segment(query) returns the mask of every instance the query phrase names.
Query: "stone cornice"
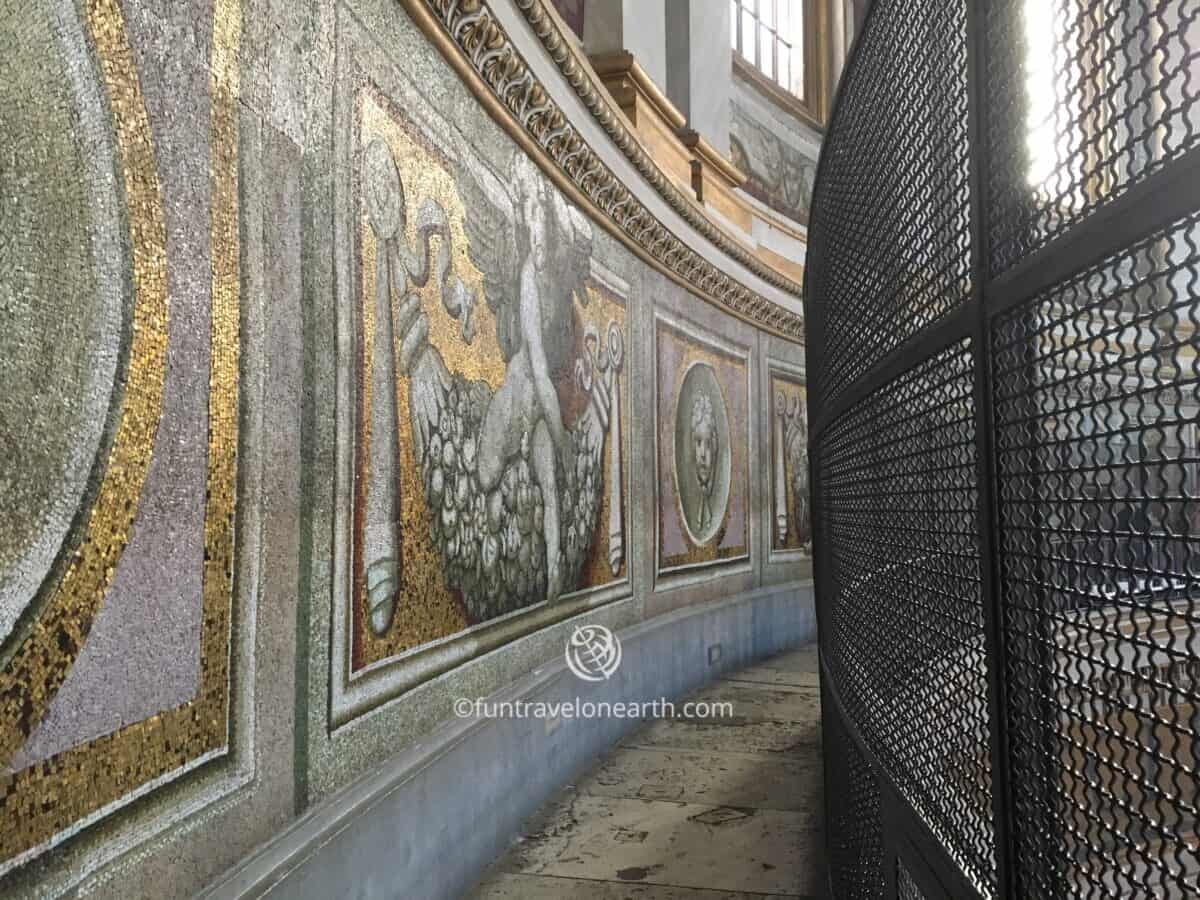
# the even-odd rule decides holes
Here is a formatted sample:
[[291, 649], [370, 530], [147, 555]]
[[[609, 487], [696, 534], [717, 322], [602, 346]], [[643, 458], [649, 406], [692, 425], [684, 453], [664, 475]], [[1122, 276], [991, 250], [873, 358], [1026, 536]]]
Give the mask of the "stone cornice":
[[[764, 330], [794, 341], [804, 340], [803, 317], [748, 288], [694, 251], [652, 214], [599, 157], [538, 80], [486, 2], [474, 0], [400, 0], [417, 23], [457, 70], [472, 75], [474, 93], [522, 146], [533, 149], [555, 181], [610, 231], [660, 270], [709, 301]], [[801, 286], [760, 261], [728, 236], [668, 179], [633, 136], [608, 92], [599, 85], [566, 36], [558, 19], [540, 0], [513, 0], [559, 69], [601, 127], [668, 204], [709, 241], [771, 285], [797, 296]]]
[[[614, 77], [627, 79], [631, 87], [655, 107], [660, 116], [674, 129], [680, 129], [685, 125], [686, 119], [645, 72], [632, 54], [627, 51], [615, 52], [591, 56], [589, 60], [592, 68], [603, 81], [609, 82]], [[610, 94], [614, 92], [609, 85]]]

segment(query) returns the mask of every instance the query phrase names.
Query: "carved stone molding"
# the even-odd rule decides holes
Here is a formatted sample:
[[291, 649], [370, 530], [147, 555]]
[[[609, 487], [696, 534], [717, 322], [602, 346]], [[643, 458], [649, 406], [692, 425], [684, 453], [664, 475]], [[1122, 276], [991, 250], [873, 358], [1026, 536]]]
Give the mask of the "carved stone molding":
[[[514, 129], [523, 133], [582, 196], [595, 213], [613, 223], [621, 236], [697, 293], [751, 324], [790, 340], [804, 341], [803, 316], [788, 310], [746, 287], [692, 250], [651, 213], [597, 155], [542, 86], [486, 3], [476, 0], [402, 0], [444, 53], [453, 53], [487, 87], [491, 99], [504, 108]], [[776, 287], [799, 296], [801, 286], [768, 267], [727, 236], [682, 193], [653, 162], [624, 123], [608, 93], [594, 82], [541, 0], [514, 0], [551, 56], [601, 126], [652, 185], [693, 227], [719, 248]]]

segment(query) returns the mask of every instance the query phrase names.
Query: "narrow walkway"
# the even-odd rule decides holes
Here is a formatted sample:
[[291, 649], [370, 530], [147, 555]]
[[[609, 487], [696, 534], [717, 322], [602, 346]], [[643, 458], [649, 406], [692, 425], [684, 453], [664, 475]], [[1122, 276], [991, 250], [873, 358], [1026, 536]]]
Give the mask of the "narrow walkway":
[[822, 826], [822, 770], [816, 645], [809, 645], [718, 680], [691, 699], [733, 703], [734, 719], [676, 719], [653, 722], [630, 734], [592, 773], [568, 788], [526, 824], [524, 832], [473, 895], [474, 900], [743, 900], [750, 898], [812, 898], [826, 896]]

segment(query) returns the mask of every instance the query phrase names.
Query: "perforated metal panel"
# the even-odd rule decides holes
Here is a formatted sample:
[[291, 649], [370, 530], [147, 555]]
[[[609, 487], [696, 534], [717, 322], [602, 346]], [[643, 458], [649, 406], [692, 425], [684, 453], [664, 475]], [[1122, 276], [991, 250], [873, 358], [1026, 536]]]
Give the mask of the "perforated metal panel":
[[[1198, 373], [1197, 280], [1200, 276], [1200, 219], [1190, 217], [1085, 270], [997, 319], [993, 330], [1001, 536], [1000, 550], [1013, 778], [1038, 788], [1013, 792], [1017, 816], [1023, 824], [1015, 847], [1018, 883], [1028, 895], [1073, 891], [1166, 896], [1200, 892], [1197, 840], [1200, 667], [1200, 454], [1197, 442]], [[1071, 865], [1047, 866], [1047, 848]]]
[[827, 811], [826, 824], [830, 884], [835, 896], [847, 900], [882, 900], [885, 894], [884, 855], [880, 796], [870, 767], [842, 725], [835, 712], [827, 715], [824, 730]]
[[[1200, 897], [1200, 172], [1200, 0], [876, 0], [843, 80], [817, 174], [806, 275], [815, 564], [829, 751], [853, 756], [830, 774], [874, 799], [860, 826], [842, 817], [830, 837], [830, 857], [844, 858], [849, 834], [880, 834], [887, 899], [922, 894], [896, 856], [919, 862], [925, 891], [939, 884], [947, 897]], [[833, 877], [834, 897], [868, 896], [856, 882]]]
[[901, 861], [897, 861], [897, 894], [898, 900], [926, 900], [925, 896], [917, 885], [909, 871]]
[[[847, 74], [842, 101], [826, 141], [834, 149], [823, 158], [816, 202], [827, 212], [810, 226], [810, 248], [829, 263], [809, 273], [808, 291], [821, 311], [810, 311], [812, 345], [822, 352], [821, 377], [809, 381], [824, 403], [836, 398], [873, 363], [968, 298], [969, 290], [969, 206], [967, 160], [967, 51], [964, 5], [943, 0], [878, 0], [872, 13], [873, 25], [862, 33], [857, 65]], [[863, 167], [864, 158], [886, 160], [888, 165]]]
[[988, 894], [994, 889], [986, 682], [979, 550], [976, 535], [977, 504], [972, 358], [966, 341], [942, 351], [861, 400], [831, 423], [820, 446], [821, 514], [829, 562], [822, 640], [848, 712], [896, 786]]

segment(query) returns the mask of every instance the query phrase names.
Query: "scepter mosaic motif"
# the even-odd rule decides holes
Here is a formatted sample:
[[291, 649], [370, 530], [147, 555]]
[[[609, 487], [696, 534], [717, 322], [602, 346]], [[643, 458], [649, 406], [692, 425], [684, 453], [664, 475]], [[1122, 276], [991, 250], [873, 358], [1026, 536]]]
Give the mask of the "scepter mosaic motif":
[[592, 225], [567, 203], [523, 154], [514, 153], [507, 171], [494, 172], [467, 152], [454, 163], [432, 148], [379, 91], [366, 86], [359, 99], [357, 130], [360, 300], [357, 336], [359, 367], [355, 464], [353, 669], [517, 610], [624, 577], [623, 411], [626, 370], [624, 305], [591, 277]]
[[770, 375], [770, 391], [772, 402], [771, 546], [773, 550], [793, 550], [811, 552], [811, 508], [809, 484], [807, 408], [806, 386], [800, 381], [772, 371]]

